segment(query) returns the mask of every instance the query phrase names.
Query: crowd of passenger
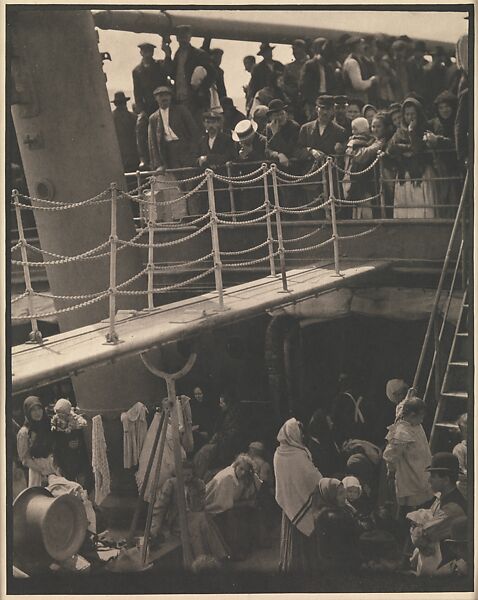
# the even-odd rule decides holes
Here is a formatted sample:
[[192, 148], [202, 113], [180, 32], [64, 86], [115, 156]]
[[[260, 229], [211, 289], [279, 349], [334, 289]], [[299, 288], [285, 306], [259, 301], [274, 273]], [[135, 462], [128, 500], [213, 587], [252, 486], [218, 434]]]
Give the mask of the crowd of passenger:
[[[340, 374], [335, 398], [315, 409], [307, 421], [289, 417], [277, 431], [275, 444], [266, 436], [252, 434], [243, 405], [232, 390], [220, 394], [218, 405], [198, 385], [190, 396], [177, 397], [186, 518], [194, 570], [221, 569], [231, 561], [242, 561], [261, 548], [280, 547], [278, 568], [281, 573], [323, 573], [334, 569], [412, 572], [419, 576], [464, 575], [467, 571], [467, 414], [457, 418], [461, 438], [451, 451], [432, 454], [422, 425], [427, 407], [405, 381], [396, 378], [387, 383], [383, 401], [378, 405], [361, 395], [359, 382], [347, 374]], [[17, 433], [18, 461], [29, 470], [28, 486], [44, 485], [55, 493], [79, 493], [97, 534], [103, 529], [96, 526], [96, 513], [105, 512], [91, 502], [91, 490], [76, 442], [86, 422], [66, 398], [57, 401], [50, 416], [38, 397], [30, 396], [24, 401], [24, 423]], [[145, 500], [153, 506], [150, 549], [154, 551], [173, 538], [180, 539], [179, 492], [172, 425], [168, 420], [155, 496], [153, 475], [145, 481], [165, 403], [159, 402], [140, 452], [136, 478]], [[156, 473], [157, 453], [149, 473]]]
[[[381, 203], [388, 217], [450, 217], [459, 198], [460, 186], [468, 155], [468, 85], [466, 40], [458, 44], [456, 57], [442, 47], [427, 48], [424, 42], [381, 35], [362, 37], [345, 35], [336, 42], [320, 37], [311, 43], [299, 38], [292, 43], [293, 61], [285, 65], [273, 58], [274, 46], [262, 42], [256, 56], [246, 56], [243, 61], [245, 71], [251, 77], [244, 88], [246, 110], [243, 114], [228, 96], [221, 62], [224, 50], [211, 47], [211, 39], [205, 39], [201, 49], [191, 45], [191, 31], [187, 25], [176, 28], [178, 48], [173, 57], [170, 45], [163, 39], [163, 60], [154, 59], [156, 45], [149, 43], [140, 44], [141, 63], [133, 70], [134, 112], [127, 110], [128, 99], [122, 91], [115, 94], [113, 114], [126, 172], [145, 170], [221, 167], [228, 163], [275, 162], [281, 170], [302, 175], [331, 155], [348, 174], [336, 181], [335, 196], [347, 200], [361, 200], [372, 197], [371, 201], [343, 211], [344, 216], [366, 218], [385, 215], [377, 209]], [[311, 198], [320, 193], [319, 181], [312, 178], [306, 195]], [[283, 193], [285, 202], [293, 206], [300, 194]], [[380, 182], [375, 169], [366, 170], [380, 154]]]

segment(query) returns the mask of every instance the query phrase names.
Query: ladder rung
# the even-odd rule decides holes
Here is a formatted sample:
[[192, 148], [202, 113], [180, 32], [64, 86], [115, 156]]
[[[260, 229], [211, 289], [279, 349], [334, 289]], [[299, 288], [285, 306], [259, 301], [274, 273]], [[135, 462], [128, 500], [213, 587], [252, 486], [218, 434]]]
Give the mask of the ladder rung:
[[457, 335], [457, 337], [468, 337], [468, 333], [466, 332], [459, 332], [455, 335]]
[[467, 392], [459, 391], [450, 391], [446, 392], [442, 392], [442, 396], [453, 398], [459, 398], [466, 399], [468, 398], [468, 394]]
[[459, 429], [459, 426], [454, 422], [436, 422], [434, 427], [443, 428], [457, 430]]
[[467, 308], [469, 308], [469, 304], [465, 303], [467, 304], [463, 304], [463, 308], [469, 309]]
[[468, 367], [469, 365], [468, 361], [454, 361], [449, 363], [451, 365], [449, 366], [458, 367]]

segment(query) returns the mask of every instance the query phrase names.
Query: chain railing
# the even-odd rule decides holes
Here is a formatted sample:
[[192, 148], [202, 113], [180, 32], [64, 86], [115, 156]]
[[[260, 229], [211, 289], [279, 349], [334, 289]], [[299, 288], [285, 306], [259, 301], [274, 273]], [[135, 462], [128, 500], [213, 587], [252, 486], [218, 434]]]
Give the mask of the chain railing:
[[[117, 297], [122, 296], [147, 295], [147, 311], [155, 310], [154, 295], [183, 289], [190, 284], [214, 274], [214, 284], [220, 310], [226, 309], [223, 279], [224, 270], [269, 263], [270, 277], [276, 278], [280, 270], [281, 292], [288, 293], [287, 256], [332, 245], [335, 275], [340, 276], [340, 242], [373, 234], [381, 224], [351, 235], [341, 235], [339, 231], [339, 212], [345, 207], [371, 206], [375, 202], [383, 218], [386, 208], [383, 190], [386, 181], [381, 168], [383, 155], [379, 154], [375, 160], [360, 171], [352, 172], [340, 165], [338, 157], [329, 157], [320, 164], [316, 161], [304, 175], [286, 172], [273, 163], [250, 163], [250, 172], [233, 174], [233, 163], [197, 174], [197, 169], [181, 170], [183, 177], [169, 184], [162, 173], [136, 171], [136, 187], [126, 192], [119, 189], [116, 183], [93, 198], [76, 202], [63, 203], [22, 196], [14, 189], [12, 196], [18, 230], [18, 242], [10, 248], [12, 255], [20, 250], [21, 261], [12, 257], [12, 264], [22, 265], [25, 291], [14, 300], [27, 299], [28, 316], [12, 317], [13, 322], [29, 318], [31, 325], [30, 341], [42, 343], [37, 320], [83, 308], [108, 298], [109, 327], [105, 340], [113, 345], [119, 342], [116, 326]], [[109, 238], [95, 247], [72, 256], [66, 256], [33, 246], [25, 238], [21, 212], [27, 209], [57, 211], [88, 208], [109, 201], [111, 210]], [[45, 313], [35, 312], [34, 297], [45, 295], [32, 288], [30, 268], [57, 266], [106, 257], [110, 260], [108, 289], [77, 295], [50, 295], [52, 299], [80, 303]], [[210, 230], [210, 252], [204, 256], [164, 266], [156, 266], [153, 250], [171, 247], [190, 241]], [[221, 233], [227, 229], [265, 224], [266, 236], [262, 242], [243, 249], [221, 250]], [[119, 202], [131, 200], [143, 207], [144, 226], [130, 239], [119, 239], [117, 227], [117, 211]], [[147, 251], [146, 267], [120, 284], [117, 280], [117, 265], [121, 250], [128, 247], [142, 248]], [[325, 222], [304, 235], [288, 238], [283, 234], [283, 219], [315, 215], [325, 215]], [[180, 207], [180, 212], [200, 194], [207, 194], [207, 207], [201, 215], [161, 222], [161, 211], [168, 207]], [[377, 193], [356, 198], [345, 198], [343, 183], [361, 177], [375, 178]], [[182, 281], [158, 287], [154, 287], [154, 275], [184, 272], [185, 267], [198, 273]], [[286, 192], [291, 186], [299, 186], [305, 190], [307, 202], [291, 204]], [[304, 241], [324, 231], [329, 225], [332, 236], [309, 245]], [[238, 201], [237, 194], [253, 191], [243, 211], [237, 211]], [[176, 237], [162, 242], [154, 242], [156, 231], [176, 233]], [[127, 289], [131, 284], [143, 278], [147, 280], [145, 290]], [[42, 262], [29, 259], [28, 251], [42, 253], [47, 259]], [[164, 198], [164, 191], [175, 190], [175, 198]], [[230, 211], [220, 210], [227, 201]], [[256, 256], [263, 248], [267, 252], [261, 256]], [[147, 233], [147, 242], [140, 241]], [[20, 202], [20, 198], [31, 203]]]

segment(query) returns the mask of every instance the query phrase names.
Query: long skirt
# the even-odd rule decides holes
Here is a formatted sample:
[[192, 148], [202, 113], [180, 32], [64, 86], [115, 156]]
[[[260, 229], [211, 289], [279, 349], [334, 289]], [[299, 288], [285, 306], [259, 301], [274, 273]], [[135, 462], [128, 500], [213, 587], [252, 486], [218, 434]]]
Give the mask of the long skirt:
[[229, 550], [225, 541], [219, 529], [213, 519], [212, 516], [202, 511], [195, 512], [187, 511], [187, 522], [191, 545], [193, 560], [202, 555], [209, 555], [214, 557], [220, 561], [225, 560], [229, 554]]
[[393, 214], [394, 218], [405, 218], [409, 219], [416, 218], [434, 218], [436, 215], [435, 203], [436, 205], [436, 190], [435, 185], [432, 179], [435, 171], [429, 166], [425, 169], [422, 179], [412, 180], [408, 172], [405, 175], [405, 181], [398, 181], [395, 183], [394, 200], [394, 210]]
[[257, 536], [255, 530], [255, 526], [257, 522], [256, 511], [253, 507], [241, 507], [239, 508], [233, 508], [222, 513], [215, 515], [214, 519], [230, 551], [231, 558], [234, 560], [242, 560], [251, 552]]
[[291, 522], [283, 511], [282, 515], [279, 571], [285, 573], [299, 573], [312, 572], [316, 570], [318, 566], [318, 556], [317, 539], [315, 533], [308, 537], [299, 531]]

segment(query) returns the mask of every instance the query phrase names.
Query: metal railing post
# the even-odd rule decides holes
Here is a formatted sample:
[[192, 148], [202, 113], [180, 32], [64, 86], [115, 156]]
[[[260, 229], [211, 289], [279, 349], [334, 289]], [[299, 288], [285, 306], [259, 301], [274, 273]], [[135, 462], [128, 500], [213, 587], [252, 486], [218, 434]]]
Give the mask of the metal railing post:
[[153, 176], [151, 183], [151, 191], [148, 206], [148, 252], [147, 275], [148, 306], [148, 310], [154, 309], [153, 291], [154, 287], [154, 216], [155, 198], [154, 194], [155, 190], [155, 177]]
[[116, 272], [117, 264], [116, 266], [117, 243], [118, 239], [117, 232], [117, 183], [110, 183], [111, 195], [111, 228], [109, 242], [110, 240], [110, 281], [108, 293], [109, 293], [109, 331], [106, 336], [106, 342], [112, 344], [116, 344], [119, 340], [118, 336], [115, 329], [116, 298]]
[[20, 246], [23, 272], [25, 284], [25, 288], [27, 295], [27, 299], [29, 314], [32, 330], [29, 335], [29, 341], [31, 342], [42, 343], [42, 335], [38, 328], [37, 318], [33, 317], [34, 313], [33, 298], [34, 294], [32, 286], [29, 267], [26, 241], [24, 233], [18, 190], [14, 189], [12, 193], [15, 209], [17, 224]]
[[213, 170], [210, 169], [206, 169], [208, 197], [209, 207], [210, 212], [211, 234], [215, 281], [216, 288], [220, 309], [224, 310], [224, 301], [222, 275], [222, 265], [220, 251], [218, 229], [218, 224], [216, 212], [214, 188]]
[[335, 274], [340, 276], [339, 251], [339, 240], [336, 217], [335, 203], [335, 199], [332, 192], [331, 182], [333, 181], [333, 176], [332, 161], [331, 157], [327, 157], [327, 167], [328, 177], [325, 177], [324, 181], [326, 182], [328, 199], [331, 201], [330, 207], [333, 237], [334, 259]]
[[270, 267], [271, 275], [276, 276], [275, 262], [274, 257], [274, 250], [272, 234], [272, 227], [270, 207], [269, 193], [268, 182], [268, 174], [267, 176], [268, 167], [266, 163], [262, 163], [262, 167], [264, 174], [264, 199], [266, 206], [266, 216], [267, 234], [268, 248]]
[[276, 223], [279, 257], [283, 291], [285, 292], [289, 292], [287, 280], [285, 257], [285, 252], [281, 220], [280, 205], [277, 181], [277, 166], [273, 163], [271, 167], [275, 209], [276, 213]]
[[[379, 157], [378, 168], [378, 175], [379, 179], [378, 184], [378, 190], [380, 202], [381, 218], [384, 219], [386, 218], [385, 192], [383, 182], [383, 167], [382, 158], [383, 154], [379, 154], [378, 159]], [[377, 175], [377, 171], [375, 168], [375, 172]]]
[[[236, 210], [233, 185], [231, 181], [228, 182], [228, 187], [230, 203], [230, 209], [232, 216], [232, 220], [236, 222]], [[232, 176], [231, 162], [229, 160], [226, 164], [227, 177], [230, 179]]]
[[143, 217], [144, 205], [141, 201], [142, 199], [143, 201], [143, 193], [141, 187], [142, 183], [141, 182], [141, 171], [138, 170], [135, 172], [136, 178], [137, 194], [139, 202], [138, 204], [139, 220], [140, 225], [141, 227]]

